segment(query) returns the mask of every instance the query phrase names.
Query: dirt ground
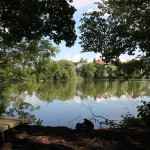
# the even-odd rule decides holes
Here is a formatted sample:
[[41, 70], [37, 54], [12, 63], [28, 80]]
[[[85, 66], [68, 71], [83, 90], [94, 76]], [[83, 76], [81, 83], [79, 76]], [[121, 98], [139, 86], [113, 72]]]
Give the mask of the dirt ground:
[[2, 150], [150, 150], [150, 129], [148, 128], [140, 128], [118, 129], [109, 129], [91, 130], [93, 131], [87, 130], [75, 130], [64, 127], [50, 127], [34, 126], [22, 125], [24, 126], [19, 126], [14, 128], [7, 131], [5, 131], [5, 141], [4, 145], [0, 148]]

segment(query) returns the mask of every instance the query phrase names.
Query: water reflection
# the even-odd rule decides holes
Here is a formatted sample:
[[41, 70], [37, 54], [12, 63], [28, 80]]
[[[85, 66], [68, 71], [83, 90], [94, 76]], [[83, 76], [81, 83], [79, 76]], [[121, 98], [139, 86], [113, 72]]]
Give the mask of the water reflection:
[[44, 83], [44, 82], [39, 83], [39, 87], [36, 92], [36, 95], [40, 100], [48, 102], [48, 103], [53, 102], [54, 99], [58, 99], [62, 101], [68, 100], [74, 97], [75, 94], [76, 96], [76, 88], [77, 82], [73, 80], [74, 81], [66, 81], [52, 82], [54, 81]]
[[[40, 109], [40, 106], [36, 107], [35, 108], [32, 104], [25, 102], [25, 100], [26, 94], [25, 94], [28, 89], [28, 87], [26, 83], [23, 84], [19, 83], [12, 84], [12, 86], [11, 87], [11, 83], [3, 83], [0, 87], [1, 94], [0, 101], [0, 116], [2, 115], [4, 116], [16, 118], [20, 118], [29, 119], [31, 123], [36, 124], [40, 124], [39, 120], [37, 121], [35, 120], [37, 120], [35, 116], [36, 115], [32, 115], [32, 112]], [[32, 97], [32, 92], [30, 92], [30, 93]]]
[[7, 83], [3, 81], [1, 81], [0, 88], [0, 115], [4, 113], [9, 106], [10, 102], [10, 99], [11, 91]]
[[[122, 82], [118, 80], [114, 81], [89, 81], [91, 82], [85, 81], [80, 84], [80, 89], [82, 89], [82, 94], [83, 98], [87, 98], [88, 96], [92, 97], [96, 99], [97, 97], [100, 98], [111, 98], [116, 97], [120, 98], [120, 97], [125, 95], [128, 98], [136, 98], [140, 96], [149, 96], [150, 92], [149, 94], [148, 88], [150, 84], [149, 82], [133, 81], [134, 80], [123, 82]], [[80, 93], [81, 95], [81, 90]]]
[[92, 117], [90, 112], [89, 107], [93, 109], [93, 111], [96, 115], [100, 114], [107, 118], [120, 119], [121, 114], [125, 113], [128, 111], [132, 111], [133, 114], [136, 115], [136, 106], [139, 105], [142, 99], [149, 100], [150, 94], [150, 82], [146, 81], [136, 80], [138, 81], [132, 80], [124, 82], [117, 80], [89, 80], [81, 80], [79, 81], [75, 80], [70, 81], [52, 81], [44, 83], [45, 82], [32, 82], [30, 81], [22, 83], [15, 83], [10, 86], [2, 86], [1, 84], [0, 91], [1, 96], [0, 99], [0, 115], [6, 115], [10, 117], [16, 117], [30, 119], [32, 124], [45, 125], [57, 126], [62, 125], [74, 128], [75, 124], [80, 121], [82, 122], [85, 117], [89, 119]]

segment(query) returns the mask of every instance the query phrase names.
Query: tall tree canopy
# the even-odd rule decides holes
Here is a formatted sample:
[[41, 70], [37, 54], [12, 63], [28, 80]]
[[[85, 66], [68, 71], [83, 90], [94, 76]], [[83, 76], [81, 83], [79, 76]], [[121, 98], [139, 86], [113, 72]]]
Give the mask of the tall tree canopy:
[[81, 40], [80, 44], [84, 52], [91, 51], [98, 52], [102, 53], [103, 59], [106, 59], [108, 61], [113, 60], [117, 60], [121, 54], [127, 53], [132, 56], [138, 48], [143, 54], [145, 58], [146, 55], [146, 59], [150, 59], [150, 25], [149, 27], [150, 19], [150, 1], [148, 0], [106, 0], [108, 1], [102, 0], [102, 2], [97, 3], [98, 5], [99, 11], [84, 14], [83, 18], [79, 21], [83, 24], [79, 27], [81, 34], [80, 38]]
[[15, 79], [22, 78], [23, 75], [24, 77], [24, 71], [28, 69], [26, 68], [33, 68], [37, 70], [37, 73], [41, 72], [46, 69], [45, 68], [46, 66], [45, 65], [49, 63], [50, 59], [51, 56], [55, 56], [59, 51], [59, 47], [54, 47], [49, 40], [45, 40], [41, 39], [43, 40], [33, 40], [29, 42], [28, 43], [23, 41], [13, 47], [4, 47], [3, 50], [0, 51], [0, 81], [1, 81], [7, 78]]
[[[53, 39], [56, 44], [59, 44], [63, 39], [66, 43], [66, 47], [67, 45], [69, 47], [73, 45], [76, 39], [75, 28], [75, 21], [72, 19], [75, 12], [75, 8], [68, 3], [67, 0], [1, 0], [0, 3], [0, 45], [4, 44], [5, 45], [9, 46], [11, 45], [19, 42], [24, 38], [27, 40], [32, 40], [41, 38], [43, 36], [49, 36], [50, 39]], [[69, 0], [70, 3], [73, 0]]]

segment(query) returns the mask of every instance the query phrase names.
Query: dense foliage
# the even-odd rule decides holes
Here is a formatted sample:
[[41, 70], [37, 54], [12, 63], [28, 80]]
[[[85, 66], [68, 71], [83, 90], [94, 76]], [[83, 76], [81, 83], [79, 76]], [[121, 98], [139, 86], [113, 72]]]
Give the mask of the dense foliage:
[[83, 51], [89, 51], [100, 52], [105, 59], [109, 61], [114, 59], [118, 59], [118, 57], [122, 54], [128, 53], [130, 55], [134, 54], [137, 48], [138, 47], [141, 52], [145, 52], [146, 57], [149, 58], [150, 54], [150, 49], [149, 51], [150, 43], [150, 39], [149, 37], [150, 33], [150, 29], [149, 25], [150, 19], [149, 17], [150, 11], [149, 7], [150, 3], [148, 0], [139, 1], [139, 0], [132, 1], [126, 0], [112, 0], [104, 1], [97, 3], [98, 5], [99, 11], [95, 11], [91, 13], [84, 14], [83, 18], [81, 20], [81, 26], [79, 27], [81, 34], [80, 38], [81, 40], [80, 44], [83, 49]]
[[0, 81], [5, 80], [16, 80], [25, 79], [34, 74], [38, 75], [40, 73], [45, 71], [45, 67], [50, 61], [50, 56], [54, 56], [58, 53], [59, 49], [51, 44], [53, 39], [56, 44], [60, 44], [63, 41], [65, 41], [67, 47], [71, 47], [74, 43], [76, 39], [75, 28], [75, 22], [73, 19], [73, 15], [75, 12], [75, 8], [69, 4], [72, 0], [66, 1], [68, 0], [55, 0], [47, 1], [43, 0], [37, 1], [30, 0], [32, 1], [25, 0], [21, 1], [19, 0], [15, 0], [9, 1], [1, 0], [0, 3]]
[[74, 79], [76, 76], [76, 69], [73, 62], [68, 60], [60, 60], [56, 62], [51, 60], [51, 61], [47, 63], [44, 67], [45, 67], [45, 70], [42, 72], [38, 74], [37, 73], [38, 79], [46, 81], [49, 80], [61, 80]]
[[150, 102], [142, 101], [143, 104], [141, 106], [137, 106], [137, 110], [138, 112], [137, 117], [135, 117], [130, 114], [129, 113], [125, 116], [122, 115], [123, 119], [120, 123], [121, 127], [132, 127], [143, 126], [150, 127]]
[[[28, 1], [30, 0], [11, 0], [5, 1], [7, 0], [1, 0], [0, 3], [0, 45], [6, 45], [13, 46], [14, 44], [19, 42], [24, 38], [29, 41], [31, 40], [40, 39], [43, 35], [44, 37], [48, 36], [49, 38], [54, 40], [54, 42], [58, 44], [63, 40], [66, 42], [66, 46], [70, 46], [69, 47], [73, 45], [76, 39], [75, 30], [75, 22], [73, 19], [73, 15], [75, 12], [75, 8], [68, 3], [67, 0], [53, 0], [49, 1], [41, 0], [34, 0]], [[68, 1], [71, 2], [71, 0]]]
[[4, 49], [1, 51], [0, 60], [0, 80], [16, 80], [25, 79], [34, 74], [36, 69], [36, 73], [41, 72], [43, 71], [46, 64], [48, 63], [51, 56], [55, 56], [59, 51], [59, 48], [57, 47], [52, 46], [52, 45], [49, 40], [34, 40], [30, 42], [28, 42], [22, 41], [22, 42], [18, 44], [14, 47], [7, 47], [7, 49], [2, 48]]
[[88, 79], [93, 79], [94, 77], [94, 64], [90, 63], [89, 64], [85, 64], [82, 66], [81, 75], [83, 78]]
[[143, 71], [144, 73], [144, 67], [140, 60], [136, 60], [134, 59], [128, 62], [122, 62], [118, 61], [118, 62], [114, 64], [110, 63], [106, 65], [104, 63], [102, 64], [98, 64], [97, 62], [85, 63], [82, 64], [82, 67], [78, 68], [77, 70], [77, 74], [86, 79], [132, 79], [130, 78], [135, 79], [149, 78], [150, 76], [150, 72], [147, 72], [144, 76]]
[[[150, 44], [150, 28], [149, 24], [150, 20], [150, 2], [147, 0], [141, 0], [143, 1], [136, 0], [132, 1], [128, 0], [109, 0], [107, 1], [103, 0], [97, 3], [99, 10], [92, 12], [83, 14], [83, 18], [80, 20], [81, 24], [79, 27], [81, 35], [80, 38], [81, 41], [79, 42], [82, 48], [83, 52], [93, 52], [102, 54], [102, 59], [106, 62], [115, 62], [119, 60], [119, 55], [124, 54], [135, 55], [140, 58], [140, 63], [144, 65], [142, 67], [143, 71], [143, 75], [149, 74], [150, 70], [150, 48], [149, 50]], [[125, 75], [128, 76], [130, 79], [130, 75]]]

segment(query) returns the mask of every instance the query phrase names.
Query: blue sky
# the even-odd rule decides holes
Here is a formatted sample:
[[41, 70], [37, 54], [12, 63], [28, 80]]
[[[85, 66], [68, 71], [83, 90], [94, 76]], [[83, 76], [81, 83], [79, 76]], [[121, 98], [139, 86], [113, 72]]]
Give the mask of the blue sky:
[[[69, 48], [65, 46], [65, 42], [63, 42], [59, 45], [60, 51], [60, 53], [56, 55], [56, 57], [51, 59], [56, 60], [65, 59], [70, 60], [76, 62], [77, 62], [82, 58], [87, 59], [90, 63], [95, 57], [97, 61], [101, 55], [98, 53], [89, 52], [87, 53], [81, 53], [82, 49], [80, 46], [80, 44], [78, 44], [79, 40], [80, 33], [79, 32], [78, 27], [80, 24], [79, 20], [82, 18], [82, 14], [85, 13], [90, 12], [96, 10], [98, 10], [97, 5], [93, 3], [96, 2], [97, 2], [100, 0], [75, 0], [70, 4], [72, 5], [77, 9], [76, 13], [74, 15], [74, 19], [76, 22], [76, 32], [77, 36], [78, 36], [76, 41], [74, 45], [70, 48]], [[135, 58], [132, 56], [124, 55], [123, 54], [120, 58], [121, 61], [127, 61], [125, 60], [130, 59]]]

